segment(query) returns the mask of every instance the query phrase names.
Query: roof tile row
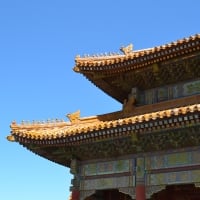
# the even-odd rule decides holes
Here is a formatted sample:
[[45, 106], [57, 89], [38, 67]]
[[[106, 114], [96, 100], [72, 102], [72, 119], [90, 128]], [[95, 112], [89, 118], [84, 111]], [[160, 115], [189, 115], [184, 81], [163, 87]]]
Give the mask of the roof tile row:
[[195, 105], [191, 105], [177, 108], [169, 109], [161, 111], [138, 115], [136, 116], [113, 120], [107, 121], [101, 121], [97, 118], [92, 122], [94, 123], [87, 123], [71, 124], [70, 126], [68, 122], [64, 123], [64, 121], [61, 127], [60, 124], [58, 124], [54, 123], [42, 126], [41, 124], [19, 125], [15, 123], [11, 124], [12, 130], [12, 135], [10, 136], [16, 136], [25, 138], [29, 139], [42, 140], [49, 140], [59, 138], [63, 138], [75, 135], [83, 135], [89, 132], [107, 129], [114, 127], [130, 124], [134, 124], [138, 123], [147, 122], [147, 121], [161, 119], [165, 117], [168, 118], [175, 116], [184, 115], [197, 111], [199, 112], [200, 110], [200, 104], [193, 104]]
[[[80, 71], [80, 66], [82, 70], [94, 70], [93, 66], [94, 67], [97, 67], [116, 64], [126, 61], [135, 59], [140, 58], [140, 62], [143, 62], [152, 59], [160, 59], [163, 57], [167, 56], [171, 58], [180, 54], [188, 53], [200, 49], [200, 34], [196, 34], [196, 35], [176, 41], [171, 43], [156, 47], [137, 51], [133, 51], [127, 54], [123, 55], [117, 55], [97, 56], [83, 57], [77, 56], [75, 60], [76, 61], [76, 65], [74, 69], [76, 71]], [[105, 68], [96, 68], [99, 70], [103, 70]], [[91, 69], [89, 68], [92, 67]]]

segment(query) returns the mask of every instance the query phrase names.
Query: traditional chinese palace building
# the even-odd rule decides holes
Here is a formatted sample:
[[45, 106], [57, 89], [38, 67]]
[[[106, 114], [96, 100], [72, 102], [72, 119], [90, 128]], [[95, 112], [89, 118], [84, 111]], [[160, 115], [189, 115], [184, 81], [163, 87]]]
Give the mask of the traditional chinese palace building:
[[200, 200], [200, 194], [200, 76], [200, 35], [198, 34], [168, 44], [152, 48], [135, 51], [131, 45], [121, 48], [122, 53], [112, 53], [107, 55], [76, 57], [74, 71], [83, 75], [97, 87], [122, 104], [122, 109], [116, 112], [88, 117], [80, 117], [80, 111], [68, 115], [69, 121], [56, 120], [52, 121], [27, 123], [23, 122], [18, 125], [15, 121], [11, 125], [11, 134], [8, 139], [19, 143], [31, 151], [49, 160], [70, 168], [74, 178], [71, 183], [72, 200], [143, 200], [147, 199], [156, 200]]

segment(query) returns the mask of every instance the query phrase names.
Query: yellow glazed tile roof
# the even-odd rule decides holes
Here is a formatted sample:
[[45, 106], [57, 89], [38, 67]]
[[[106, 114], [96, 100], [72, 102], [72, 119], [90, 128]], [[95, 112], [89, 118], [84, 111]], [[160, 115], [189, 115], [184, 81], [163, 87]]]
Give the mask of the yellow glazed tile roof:
[[191, 113], [200, 111], [200, 104], [191, 105], [163, 110], [134, 116], [112, 120], [105, 121], [101, 121], [99, 117], [97, 116], [81, 118], [80, 117], [79, 122], [74, 123], [55, 120], [55, 121], [44, 122], [24, 123], [18, 124], [14, 121], [11, 125], [12, 133], [8, 138], [9, 140], [14, 141], [14, 137], [19, 137], [28, 139], [33, 140], [49, 140], [66, 138], [72, 136], [76, 136], [80, 135], [80, 136], [93, 131], [98, 131], [115, 127], [119, 127], [124, 125], [141, 123], [143, 122], [147, 122], [151, 120], [155, 120], [165, 118], [170, 118], [174, 116], [185, 115]]
[[[133, 87], [134, 88], [139, 88], [141, 91], [181, 82], [199, 78], [199, 74], [198, 70], [200, 57], [200, 33], [186, 38], [185, 38], [163, 45], [151, 48], [139, 50], [133, 50], [131, 45], [122, 48], [124, 53], [110, 53], [106, 55], [95, 55], [82, 57], [78, 55], [75, 59], [74, 71], [82, 74], [92, 83], [97, 87], [116, 100], [122, 103], [127, 99]], [[175, 75], [178, 72], [179, 77]]]
[[[164, 45], [158, 46], [151, 48], [139, 50], [132, 50], [132, 44], [119, 50], [123, 49], [123, 54], [117, 53], [111, 53], [103, 55], [94, 55], [82, 57], [78, 55], [75, 60], [76, 64], [75, 63], [74, 71], [78, 72], [95, 71], [106, 71], [104, 70], [114, 71], [118, 70], [122, 67], [121, 63], [128, 61], [132, 63], [129, 64], [133, 64], [131, 68], [123, 69], [124, 70], [130, 70], [139, 68], [151, 64], [174, 58], [175, 57], [184, 55], [200, 49], [200, 34], [196, 34], [187, 38], [184, 38]], [[118, 65], [113, 66], [117, 63]]]
[[[200, 94], [193, 95], [181, 98], [158, 102], [154, 104], [142, 105], [138, 104], [123, 104], [123, 109], [121, 111], [100, 115], [88, 117], [80, 117], [80, 111], [67, 115], [70, 121], [58, 120], [51, 120], [43, 122], [35, 121], [31, 123], [23, 121], [21, 124], [14, 122], [10, 125], [11, 129], [11, 133], [6, 139], [17, 142], [33, 152], [50, 160], [63, 165], [70, 167], [71, 159], [74, 156], [82, 160], [105, 158], [105, 152], [108, 158], [132, 153], [152, 151], [152, 149], [158, 151], [173, 148], [184, 148], [199, 145], [200, 138], [198, 134], [200, 127]], [[196, 35], [186, 38], [164, 45], [152, 48], [137, 51], [133, 50], [132, 45], [120, 49], [123, 53], [119, 54], [113, 53], [105, 55], [96, 56], [76, 57], [74, 71], [81, 73], [94, 84], [109, 95], [122, 103], [124, 103], [133, 87], [139, 88], [143, 91], [154, 88], [185, 81], [199, 79], [200, 39], [200, 33]], [[171, 138], [172, 144], [166, 144], [166, 136]], [[188, 67], [181, 64], [186, 61], [193, 64]], [[175, 73], [179, 73], [178, 80]], [[177, 142], [177, 135], [181, 139]], [[184, 133], [186, 128], [189, 134]], [[190, 142], [185, 144], [185, 139]], [[150, 139], [152, 143], [148, 143]]]

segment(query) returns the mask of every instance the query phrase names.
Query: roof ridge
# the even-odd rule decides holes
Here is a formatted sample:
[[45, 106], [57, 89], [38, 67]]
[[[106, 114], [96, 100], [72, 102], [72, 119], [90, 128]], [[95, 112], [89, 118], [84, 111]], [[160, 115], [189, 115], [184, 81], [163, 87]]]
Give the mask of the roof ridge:
[[34, 120], [31, 122], [32, 121], [28, 121], [22, 120], [21, 123], [17, 123], [16, 121], [12, 121], [11, 125], [9, 126], [13, 129], [14, 129], [20, 126], [21, 127], [27, 129], [25, 128], [30, 128], [35, 127], [39, 128], [52, 127], [56, 125], [56, 126], [60, 127], [68, 125], [70, 125], [70, 123], [65, 121], [62, 119], [49, 119], [45, 121], [38, 121]]
[[[106, 51], [103, 55], [102, 53], [98, 54], [89, 55], [85, 55], [82, 57], [79, 55], [76, 56], [75, 59], [76, 62], [80, 61], [84, 61], [89, 60], [94, 61], [94, 60], [98, 61], [98, 59], [100, 60], [105, 59], [105, 60], [118, 57], [123, 57], [128, 54], [129, 55], [145, 52], [145, 53], [150, 52], [153, 50], [157, 50], [157, 51], [164, 48], [164, 49], [172, 46], [186, 42], [188, 42], [195, 39], [200, 38], [200, 34], [196, 34], [188, 37], [183, 37], [185, 38], [180, 39], [167, 43], [153, 47], [136, 50], [129, 50], [129, 52], [127, 53], [124, 52], [123, 54], [118, 52], [106, 53]], [[120, 47], [120, 51], [123, 48], [129, 48], [131, 44], [127, 45], [129, 46], [124, 47]]]
[[[23, 129], [42, 128], [42, 129], [46, 128], [59, 127], [63, 127], [67, 126], [71, 127], [74, 126], [81, 125], [93, 122], [106, 123], [109, 121], [118, 121], [126, 119], [140, 118], [146, 116], [156, 116], [161, 113], [161, 115], [164, 113], [168, 113], [173, 112], [176, 116], [180, 110], [181, 109], [185, 112], [186, 112], [188, 108], [190, 110], [196, 108], [199, 112], [200, 110], [200, 104], [193, 104], [191, 105], [174, 107], [174, 108], [163, 109], [151, 112], [139, 114], [137, 115], [129, 116], [117, 115], [123, 113], [120, 111], [110, 113], [106, 114], [99, 115], [86, 117], [80, 118], [80, 123], [78, 123], [76, 124], [64, 121], [60, 122], [51, 122], [47, 121], [47, 123], [43, 122], [39, 123], [24, 123], [18, 124], [14, 121], [12, 122], [10, 126], [13, 130], [19, 128], [19, 127]], [[110, 115], [113, 115], [111, 114], [118, 116], [118, 117], [111, 119]]]
[[164, 118], [165, 117], [169, 118], [174, 116], [185, 115], [188, 113], [192, 113], [196, 111], [200, 112], [200, 103], [196, 104], [184, 106], [183, 106], [152, 112], [147, 113], [133, 116], [121, 118], [107, 121], [99, 121], [95, 123], [83, 124], [85, 123], [77, 124], [72, 124], [71, 126], [67, 126], [63, 124], [63, 127], [57, 126], [54, 125], [53, 130], [52, 127], [48, 127], [44, 128], [41, 131], [38, 127], [32, 126], [26, 127], [14, 124], [13, 123], [11, 129], [12, 127], [11, 135], [7, 136], [8, 141], [15, 141], [15, 136], [24, 137], [31, 139], [39, 140], [46, 139], [51, 139], [62, 138], [68, 136], [73, 136], [77, 134], [90, 132], [92, 131], [103, 130], [104, 128], [108, 128], [120, 126], [130, 124], [142, 123], [147, 122], [151, 120], [155, 120]]

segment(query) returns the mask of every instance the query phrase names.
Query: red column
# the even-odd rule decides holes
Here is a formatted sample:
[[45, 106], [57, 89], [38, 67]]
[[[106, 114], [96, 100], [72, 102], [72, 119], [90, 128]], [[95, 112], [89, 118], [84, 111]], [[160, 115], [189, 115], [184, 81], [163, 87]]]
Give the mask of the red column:
[[79, 200], [79, 196], [80, 194], [79, 190], [73, 190], [72, 193], [72, 200]]
[[145, 185], [137, 185], [136, 188], [136, 200], [145, 200], [146, 199], [145, 196]]

